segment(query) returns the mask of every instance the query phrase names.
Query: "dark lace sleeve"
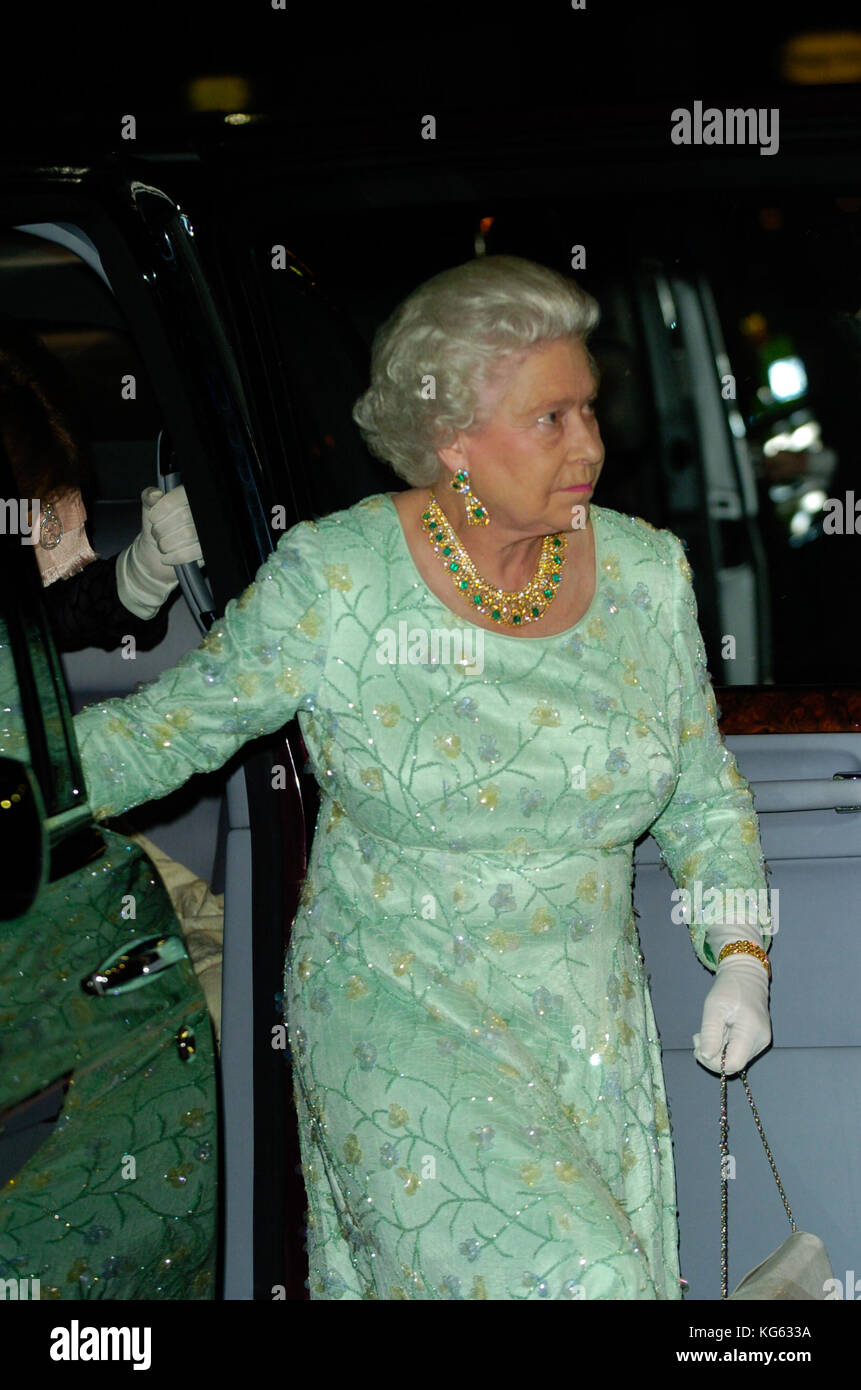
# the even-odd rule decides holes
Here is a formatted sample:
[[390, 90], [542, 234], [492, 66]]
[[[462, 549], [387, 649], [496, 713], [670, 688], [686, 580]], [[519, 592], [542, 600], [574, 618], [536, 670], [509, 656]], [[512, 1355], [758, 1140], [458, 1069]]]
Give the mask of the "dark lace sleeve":
[[70, 577], [57, 580], [43, 590], [43, 598], [54, 638], [60, 651], [69, 652], [95, 647], [108, 651], [118, 648], [125, 636], [134, 635], [136, 644], [146, 651], [156, 646], [166, 635], [168, 616], [164, 605], [153, 619], [142, 619], [125, 608], [118, 595], [115, 570], [118, 556], [98, 558]]

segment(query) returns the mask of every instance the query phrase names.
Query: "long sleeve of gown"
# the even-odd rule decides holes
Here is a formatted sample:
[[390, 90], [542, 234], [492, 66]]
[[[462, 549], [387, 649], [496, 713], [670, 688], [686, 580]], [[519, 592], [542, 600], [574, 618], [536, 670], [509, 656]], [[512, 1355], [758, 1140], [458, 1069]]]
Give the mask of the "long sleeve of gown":
[[[678, 888], [688, 889], [693, 900], [697, 881], [705, 903], [711, 889], [716, 889], [725, 903], [728, 890], [734, 890], [733, 902], [740, 901], [737, 891], [756, 892], [757, 910], [767, 902], [766, 869], [750, 784], [739, 771], [735, 756], [725, 745], [718, 727], [716, 701], [706, 665], [706, 654], [697, 618], [697, 604], [691, 580], [691, 571], [679, 539], [667, 531], [660, 534], [666, 540], [672, 576], [672, 639], [675, 665], [668, 679], [668, 708], [676, 722], [681, 772], [672, 797], [650, 828]], [[713, 972], [717, 965], [704, 938], [710, 921], [690, 921], [689, 929], [696, 956]], [[665, 626], [671, 616], [664, 614]]]
[[312, 703], [325, 658], [329, 624], [329, 591], [321, 568], [316, 524], [303, 522], [286, 532], [243, 593], [228, 602], [225, 613], [196, 650], [125, 698], [112, 698], [83, 708], [73, 719], [89, 801], [95, 819], [103, 819], [165, 795], [184, 784], [195, 773], [212, 771], [224, 764], [246, 742], [281, 728], [304, 702]]

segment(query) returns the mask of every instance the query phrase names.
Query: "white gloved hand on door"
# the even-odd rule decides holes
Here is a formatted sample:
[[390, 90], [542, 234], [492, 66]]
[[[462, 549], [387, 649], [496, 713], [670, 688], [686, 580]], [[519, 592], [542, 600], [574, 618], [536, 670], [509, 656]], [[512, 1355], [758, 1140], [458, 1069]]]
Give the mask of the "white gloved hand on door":
[[173, 566], [190, 562], [204, 563], [202, 553], [184, 485], [165, 494], [159, 487], [151, 486], [142, 491], [142, 527], [135, 540], [117, 557], [116, 576], [118, 594], [123, 606], [142, 619], [152, 619], [179, 582]]

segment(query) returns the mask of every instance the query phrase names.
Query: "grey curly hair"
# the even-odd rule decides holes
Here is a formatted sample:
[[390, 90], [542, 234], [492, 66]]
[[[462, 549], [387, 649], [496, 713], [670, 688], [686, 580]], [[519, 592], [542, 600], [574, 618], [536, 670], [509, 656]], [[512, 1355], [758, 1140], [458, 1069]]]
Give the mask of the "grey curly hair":
[[371, 354], [371, 385], [356, 402], [352, 413], [368, 448], [413, 487], [433, 486], [444, 467], [436, 451], [452, 443], [458, 432], [481, 427], [489, 414], [487, 393], [515, 358], [542, 344], [568, 338], [581, 342], [597, 377], [598, 369], [585, 343], [601, 317], [597, 301], [564, 275], [532, 261], [509, 255], [484, 256], [437, 274], [414, 290], [376, 331]]

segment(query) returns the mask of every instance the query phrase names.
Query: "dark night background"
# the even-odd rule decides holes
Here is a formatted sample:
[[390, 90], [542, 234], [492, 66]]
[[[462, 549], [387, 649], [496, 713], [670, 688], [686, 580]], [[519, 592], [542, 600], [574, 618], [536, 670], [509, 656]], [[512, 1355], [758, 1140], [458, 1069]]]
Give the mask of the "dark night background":
[[[221, 5], [213, 3], [60, 4], [53, 2], [31, 8], [6, 7], [0, 96], [6, 149], [11, 152], [46, 128], [72, 138], [79, 117], [89, 116], [109, 140], [117, 114], [132, 111], [143, 118], [138, 145], [189, 138], [187, 83], [194, 76], [243, 73], [252, 83], [250, 110], [290, 115], [295, 133], [326, 129], [324, 145], [366, 156], [403, 147], [399, 118], [430, 110], [453, 118], [470, 115], [469, 129], [482, 134], [488, 155], [540, 133], [551, 141], [556, 133], [550, 112], [579, 109], [583, 141], [594, 138], [611, 111], [631, 120], [634, 139], [639, 123], [664, 116], [667, 96], [698, 97], [714, 104], [794, 99], [811, 120], [825, 109], [858, 112], [858, 82], [831, 88], [787, 82], [781, 45], [796, 33], [847, 30], [857, 21], [857, 6], [732, 3], [706, 7], [681, 3], [616, 3], [612, 0], [585, 0], [586, 9], [573, 10], [567, 0], [539, 0], [525, 7], [482, 4], [299, 4], [286, 0], [282, 11], [266, 0]], [[343, 117], [364, 117], [353, 127]]]
[[[861, 154], [861, 67], [814, 67], [795, 48], [801, 36], [849, 33], [835, 48], [848, 59], [861, 37], [855, 6], [734, 3], [716, 6], [588, 0], [580, 11], [564, 0], [505, 7], [473, 3], [272, 5], [272, 0], [225, 4], [49, 5], [6, 13], [0, 89], [0, 164], [84, 165], [99, 160], [135, 161], [221, 244], [285, 242], [310, 265], [369, 345], [374, 329], [408, 291], [437, 270], [473, 257], [478, 219], [494, 214], [487, 252], [511, 251], [565, 269], [566, 248], [576, 241], [589, 247], [589, 270], [578, 279], [599, 298], [621, 269], [651, 256], [706, 272], [721, 302], [734, 368], [754, 381], [746, 343], [731, 332], [756, 307], [779, 325], [788, 316], [820, 398], [827, 441], [840, 455], [834, 495], [855, 484], [857, 362], [822, 325], [846, 323], [861, 309], [861, 245], [858, 165]], [[774, 534], [775, 649], [792, 657], [774, 676], [804, 681], [861, 679], [855, 647], [845, 642], [842, 611], [823, 623], [820, 593], [853, 585], [858, 568], [852, 543], [788, 550]], [[780, 150], [771, 158], [750, 149], [673, 146], [669, 113], [696, 100], [713, 107], [780, 108]], [[609, 456], [597, 501], [664, 522], [653, 510], [647, 439], [601, 419]], [[437, 118], [436, 140], [421, 139], [420, 122], [427, 113]], [[136, 140], [121, 139], [121, 121], [132, 114]], [[628, 371], [647, 380], [642, 361]]]

